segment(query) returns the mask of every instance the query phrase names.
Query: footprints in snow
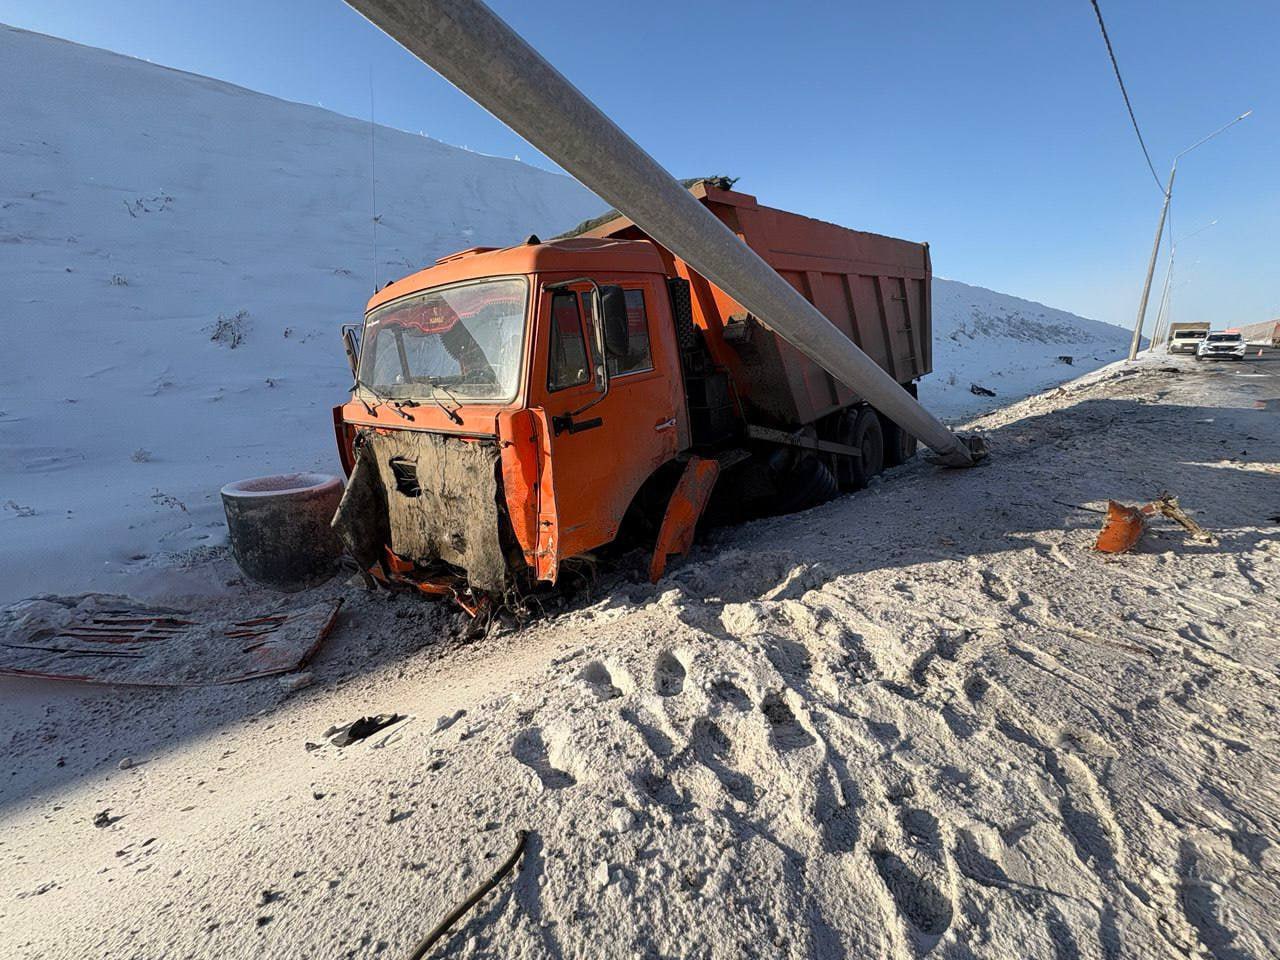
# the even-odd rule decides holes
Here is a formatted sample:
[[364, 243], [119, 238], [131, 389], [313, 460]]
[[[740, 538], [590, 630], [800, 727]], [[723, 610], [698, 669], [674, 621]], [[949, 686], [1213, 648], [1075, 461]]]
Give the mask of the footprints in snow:
[[676, 656], [669, 651], [665, 651], [659, 656], [655, 671], [654, 678], [655, 690], [658, 695], [665, 697], [676, 696], [683, 692], [687, 672], [684, 666]]
[[[675, 808], [688, 802], [687, 795], [672, 784], [672, 776], [692, 765], [709, 771], [728, 795], [745, 804], [754, 805], [765, 792], [745, 770], [758, 760], [755, 750], [735, 741], [742, 736], [783, 755], [818, 743], [780, 691], [769, 692], [759, 703], [734, 680], [722, 676], [709, 680], [702, 688], [706, 701], [687, 700], [691, 666], [681, 653], [665, 649], [655, 657], [649, 694], [637, 687], [625, 669], [609, 660], [592, 659], [577, 670], [575, 677], [601, 704], [629, 698], [618, 707], [618, 716], [635, 730], [654, 763], [640, 765], [631, 779], [641, 793], [660, 804]], [[563, 789], [579, 782], [575, 775], [554, 762], [557, 744], [547, 742], [543, 730], [535, 726], [523, 732], [512, 745], [512, 754], [536, 774], [545, 789]], [[851, 833], [834, 813], [831, 829], [833, 846], [846, 844], [839, 837]], [[688, 707], [701, 701], [706, 712], [688, 718]], [[787, 658], [803, 663], [805, 658], [796, 656]]]
[[543, 738], [541, 728], [534, 726], [522, 732], [513, 743], [512, 752], [516, 759], [531, 769], [538, 777], [545, 788], [551, 790], [573, 786], [577, 781], [573, 775], [552, 765], [550, 758], [550, 752]]
[[604, 663], [600, 661], [591, 661], [579, 672], [579, 677], [593, 692], [600, 700], [608, 700], [622, 696], [622, 690], [613, 684], [613, 676]]
[[809, 746], [815, 743], [815, 738], [804, 729], [797, 720], [793, 712], [783, 699], [776, 693], [771, 693], [764, 698], [761, 709], [769, 723], [772, 745], [782, 753]]
[[901, 857], [885, 849], [872, 854], [877, 869], [899, 911], [919, 933], [935, 942], [949, 928], [954, 912], [951, 901], [939, 887], [926, 877], [914, 872]]

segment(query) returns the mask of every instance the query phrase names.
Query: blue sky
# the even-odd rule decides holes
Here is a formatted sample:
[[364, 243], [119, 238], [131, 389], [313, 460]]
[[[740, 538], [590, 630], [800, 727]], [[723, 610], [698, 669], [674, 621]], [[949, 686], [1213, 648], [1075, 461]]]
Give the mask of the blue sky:
[[[676, 176], [724, 173], [740, 177], [739, 187], [767, 203], [854, 227], [931, 242], [936, 273], [1131, 326], [1161, 200], [1131, 129], [1088, 0], [859, 3], [651, 2], [642, 5], [558, 0], [492, 0], [493, 7]], [[1219, 326], [1280, 316], [1280, 164], [1280, 5], [1268, 2], [1102, 0], [1103, 11], [1143, 130], [1161, 178], [1175, 153], [1248, 108], [1255, 115], [1182, 160], [1174, 194], [1173, 229], [1183, 237], [1216, 217], [1220, 222], [1180, 248], [1175, 278], [1174, 319], [1207, 319]], [[168, 0], [0, 0], [0, 20], [365, 118], [372, 77], [378, 121], [476, 150], [550, 166], [547, 160], [341, 3], [328, 0], [223, 0], [218, 4], [174, 4]]]

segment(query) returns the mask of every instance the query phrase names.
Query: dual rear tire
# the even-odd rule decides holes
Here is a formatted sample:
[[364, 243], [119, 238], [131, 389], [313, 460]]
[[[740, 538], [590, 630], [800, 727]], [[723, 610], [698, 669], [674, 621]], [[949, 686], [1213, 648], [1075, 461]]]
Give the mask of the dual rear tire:
[[918, 447], [916, 438], [869, 407], [864, 406], [840, 412], [831, 439], [862, 451], [861, 460], [835, 455], [830, 458], [842, 490], [851, 491], [865, 488], [871, 480], [885, 469], [906, 463], [915, 457]]
[[917, 451], [916, 439], [867, 405], [840, 410], [819, 425], [820, 438], [858, 449], [862, 457], [856, 458], [830, 453], [807, 453], [798, 457], [782, 479], [779, 506], [784, 513], [807, 508], [830, 499], [839, 493], [862, 489], [886, 468], [899, 465], [912, 459]]
[[862, 453], [860, 458], [832, 455], [840, 490], [851, 491], [865, 488], [873, 477], [881, 473], [886, 464], [886, 451], [884, 427], [878, 415], [868, 407], [847, 409], [839, 414], [833, 439], [841, 444], [858, 449]]

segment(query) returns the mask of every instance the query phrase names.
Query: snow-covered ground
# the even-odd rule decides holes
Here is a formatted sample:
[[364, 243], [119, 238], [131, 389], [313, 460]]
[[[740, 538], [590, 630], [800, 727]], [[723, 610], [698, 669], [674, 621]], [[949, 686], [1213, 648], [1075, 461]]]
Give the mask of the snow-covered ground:
[[[229, 480], [278, 471], [337, 469], [329, 408], [344, 397], [350, 380], [337, 335], [341, 323], [357, 320], [373, 285], [369, 125], [314, 107], [284, 102], [220, 82], [27, 32], [0, 26], [0, 302], [8, 351], [0, 375], [0, 603], [35, 593], [101, 589], [143, 593], [173, 580], [170, 557], [221, 542], [224, 528], [217, 490]], [[550, 235], [599, 211], [600, 202], [571, 180], [510, 160], [481, 156], [419, 136], [377, 127], [378, 277], [384, 282], [465, 246], [517, 242], [530, 232]], [[1117, 356], [1126, 339], [1119, 329], [980, 288], [938, 279], [934, 284], [935, 373], [922, 384], [922, 396], [941, 416], [956, 419], [1027, 394]], [[970, 393], [973, 382], [996, 391], [994, 399]]]
[[[424, 933], [496, 868], [524, 829], [531, 833], [520, 869], [481, 902], [432, 956], [490, 960], [565, 958], [1061, 960], [1277, 958], [1280, 891], [1280, 541], [1270, 520], [1280, 466], [1275, 353], [1265, 362], [1115, 370], [991, 414], [975, 424], [991, 439], [992, 460], [970, 471], [941, 471], [918, 461], [869, 489], [803, 513], [723, 530], [657, 585], [615, 574], [592, 596], [520, 630], [464, 642], [447, 607], [331, 583], [300, 599], [343, 595], [348, 604], [300, 691], [271, 678], [218, 688], [123, 691], [0, 679], [0, 955], [45, 960], [86, 957], [408, 957]], [[1140, 501], [1167, 487], [1221, 542], [1199, 545], [1161, 519], [1133, 553], [1113, 559], [1089, 551], [1106, 498]], [[376, 738], [342, 749], [329, 743], [330, 727], [391, 710], [410, 718]], [[233, 603], [247, 610], [279, 601], [242, 590]], [[224, 617], [227, 599], [203, 607]]]

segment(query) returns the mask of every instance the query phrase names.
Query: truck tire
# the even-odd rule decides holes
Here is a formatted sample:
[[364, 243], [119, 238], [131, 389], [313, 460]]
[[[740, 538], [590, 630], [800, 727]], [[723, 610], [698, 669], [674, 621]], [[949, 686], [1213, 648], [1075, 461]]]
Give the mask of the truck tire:
[[790, 513], [809, 508], [831, 499], [839, 492], [836, 479], [822, 459], [811, 454], [801, 456], [794, 467], [782, 478], [779, 502], [779, 512]]
[[[831, 423], [831, 433], [829, 439], [847, 446], [856, 446], [855, 430], [859, 411], [854, 408], [843, 410], [833, 416]], [[853, 458], [840, 455], [831, 455], [828, 464], [837, 481], [838, 487], [841, 491], [850, 491], [860, 488], [857, 484], [857, 462]]]
[[871, 478], [881, 473], [884, 467], [885, 450], [884, 435], [879, 416], [870, 407], [863, 407], [856, 415], [850, 445], [857, 447], [862, 451], [861, 460], [851, 460], [852, 465], [853, 489], [860, 489], [866, 487]]
[[886, 418], [881, 417], [881, 424], [884, 436], [884, 461], [886, 467], [897, 466], [910, 461], [915, 457], [918, 450], [918, 443], [916, 438], [896, 424]]

